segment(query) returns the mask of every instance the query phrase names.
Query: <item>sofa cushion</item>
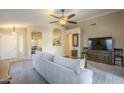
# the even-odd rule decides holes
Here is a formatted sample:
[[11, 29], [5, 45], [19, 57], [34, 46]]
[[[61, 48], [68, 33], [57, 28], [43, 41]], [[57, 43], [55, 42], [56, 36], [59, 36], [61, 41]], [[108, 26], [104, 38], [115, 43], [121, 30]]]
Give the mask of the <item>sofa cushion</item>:
[[37, 54], [39, 55], [39, 56], [44, 59], [51, 61], [53, 61], [53, 57], [54, 55], [46, 52], [42, 52]]
[[37, 54], [41, 54], [42, 52], [43, 51], [35, 50], [36, 55]]
[[56, 55], [55, 55], [53, 59], [53, 63], [54, 62], [58, 64], [62, 65], [74, 71], [79, 74], [80, 72], [80, 59], [72, 59], [66, 58]]

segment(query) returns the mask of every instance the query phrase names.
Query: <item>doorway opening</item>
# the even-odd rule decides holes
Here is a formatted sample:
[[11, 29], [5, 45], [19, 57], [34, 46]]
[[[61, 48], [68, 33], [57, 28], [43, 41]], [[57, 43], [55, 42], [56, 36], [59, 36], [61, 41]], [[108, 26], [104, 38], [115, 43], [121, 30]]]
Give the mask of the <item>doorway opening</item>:
[[36, 50], [42, 51], [42, 32], [32, 32], [31, 35], [32, 38], [31, 43], [31, 54], [35, 54]]
[[79, 45], [80, 41], [79, 43], [80, 38], [78, 33], [68, 32], [66, 35], [66, 56], [72, 58], [79, 58], [80, 56], [80, 43]]

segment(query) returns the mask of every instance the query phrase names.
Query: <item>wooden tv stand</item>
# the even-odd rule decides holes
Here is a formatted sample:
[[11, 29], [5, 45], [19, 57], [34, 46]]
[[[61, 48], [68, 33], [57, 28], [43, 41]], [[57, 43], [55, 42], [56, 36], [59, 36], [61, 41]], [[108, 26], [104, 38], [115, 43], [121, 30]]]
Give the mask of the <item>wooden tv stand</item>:
[[88, 53], [88, 57], [87, 55], [88, 59], [89, 60], [102, 63], [108, 64], [112, 65], [112, 51], [108, 51], [94, 50], [89, 50]]

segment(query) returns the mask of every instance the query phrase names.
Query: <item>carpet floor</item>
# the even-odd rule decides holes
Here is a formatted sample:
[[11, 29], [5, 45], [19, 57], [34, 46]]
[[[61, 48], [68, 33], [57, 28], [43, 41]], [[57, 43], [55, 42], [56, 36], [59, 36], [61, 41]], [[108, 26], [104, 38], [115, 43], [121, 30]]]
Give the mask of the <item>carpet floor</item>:
[[[119, 66], [114, 66], [100, 63], [92, 62], [88, 62], [88, 69], [91, 69], [93, 72], [93, 84], [124, 84], [124, 68], [123, 68]], [[23, 61], [21, 62], [15, 62], [11, 64], [11, 67], [10, 74], [12, 77], [11, 81], [9, 82], [12, 84], [48, 84], [48, 82], [40, 75], [39, 74], [37, 71], [32, 69], [32, 62], [30, 61]]]
[[18, 62], [11, 64], [11, 67], [10, 74], [12, 77], [11, 81], [9, 82], [12, 84], [47, 84], [47, 81], [41, 76], [40, 76], [38, 72], [32, 69], [32, 65], [31, 61], [24, 61], [22, 62]]
[[88, 63], [88, 68], [92, 70], [93, 72], [93, 83], [96, 84], [124, 84], [124, 67], [117, 65], [111, 65], [95, 62], [90, 61], [86, 62]]

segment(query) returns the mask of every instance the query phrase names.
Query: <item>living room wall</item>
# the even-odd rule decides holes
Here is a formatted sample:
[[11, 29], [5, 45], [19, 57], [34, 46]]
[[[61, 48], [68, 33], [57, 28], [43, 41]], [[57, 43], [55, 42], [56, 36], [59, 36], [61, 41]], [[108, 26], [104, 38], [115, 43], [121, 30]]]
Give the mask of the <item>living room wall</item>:
[[83, 32], [82, 39], [83, 37], [83, 46], [86, 47], [88, 42], [87, 43], [88, 39], [88, 38], [101, 37], [107, 37], [111, 36], [113, 39], [113, 47], [116, 48], [114, 47], [119, 48], [124, 48], [124, 42], [123, 44], [124, 40], [123, 42], [124, 38], [124, 10], [123, 10], [121, 11], [120, 11], [113, 13], [97, 17], [92, 18], [81, 22], [80, 21], [79, 25], [75, 26], [70, 26], [66, 28], [69, 29], [77, 27], [80, 27]]
[[[41, 48], [42, 46], [42, 51], [51, 53], [61, 55], [63, 56], [64, 54], [64, 38], [63, 40], [64, 36], [64, 32], [63, 27], [56, 25], [46, 25], [42, 26], [33, 26], [28, 29], [31, 31], [41, 31], [42, 33], [42, 43]], [[56, 29], [54, 28], [59, 28], [62, 32], [62, 45], [60, 46], [53, 46], [53, 29]]]
[[0, 38], [1, 36], [0, 41], [1, 41], [0, 44], [1, 44], [0, 48], [1, 46], [0, 53], [1, 58], [0, 56], [1, 59], [17, 58], [25, 58], [26, 54], [26, 45], [25, 38], [26, 38], [25, 36], [26, 28], [22, 27], [16, 27], [15, 31], [16, 33], [17, 34], [12, 34], [13, 30], [13, 28], [11, 27], [1, 27], [0, 30]]

